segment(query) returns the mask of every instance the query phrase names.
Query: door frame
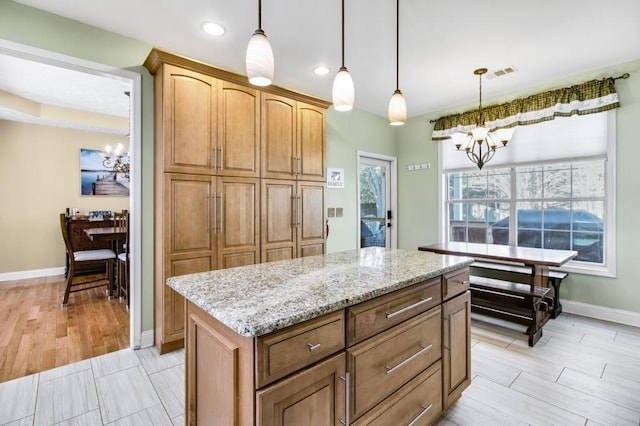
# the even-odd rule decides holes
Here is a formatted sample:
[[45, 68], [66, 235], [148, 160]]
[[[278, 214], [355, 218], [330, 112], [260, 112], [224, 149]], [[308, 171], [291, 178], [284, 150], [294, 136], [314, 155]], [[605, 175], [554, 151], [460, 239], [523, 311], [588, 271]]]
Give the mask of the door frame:
[[360, 180], [359, 175], [361, 158], [366, 158], [390, 162], [390, 196], [388, 201], [390, 202], [390, 208], [393, 213], [391, 232], [391, 241], [389, 246], [392, 250], [397, 248], [397, 220], [398, 216], [397, 209], [397, 157], [357, 150], [356, 178], [356, 189], [357, 187], [356, 202], [357, 212], [355, 225], [357, 230], [356, 237], [356, 246], [359, 250], [360, 244]]
[[6, 40], [0, 38], [0, 53], [29, 60], [85, 73], [131, 81], [130, 110], [130, 127], [131, 181], [129, 203], [131, 227], [130, 235], [131, 245], [130, 255], [131, 261], [131, 290], [128, 295], [130, 299], [130, 347], [134, 349], [140, 348], [144, 344], [149, 347], [149, 342], [142, 342], [142, 309], [141, 248], [142, 244], [141, 233], [142, 185], [141, 165], [142, 145], [141, 139], [142, 117], [142, 94], [141, 87], [142, 77], [139, 73], [102, 64]]

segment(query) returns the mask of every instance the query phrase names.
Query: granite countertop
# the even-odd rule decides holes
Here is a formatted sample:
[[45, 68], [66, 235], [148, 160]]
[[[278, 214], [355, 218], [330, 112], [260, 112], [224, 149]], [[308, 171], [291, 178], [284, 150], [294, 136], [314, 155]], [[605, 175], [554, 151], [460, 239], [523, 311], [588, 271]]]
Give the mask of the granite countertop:
[[329, 254], [172, 277], [167, 280], [167, 284], [194, 304], [242, 336], [260, 336], [379, 296], [471, 264], [473, 259], [466, 257], [443, 255], [427, 252], [370, 247], [363, 249]]

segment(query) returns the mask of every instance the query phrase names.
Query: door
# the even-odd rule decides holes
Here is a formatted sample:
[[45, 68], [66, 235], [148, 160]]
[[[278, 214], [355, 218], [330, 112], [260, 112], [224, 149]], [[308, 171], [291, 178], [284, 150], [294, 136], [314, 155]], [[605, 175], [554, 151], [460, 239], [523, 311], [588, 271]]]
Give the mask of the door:
[[391, 176], [392, 160], [377, 158], [373, 158], [360, 155], [359, 160], [359, 208], [360, 212], [359, 221], [359, 248], [374, 246], [389, 248], [393, 247], [391, 230], [394, 222], [394, 216], [391, 204]]
[[470, 291], [466, 292], [444, 303], [442, 310], [442, 322], [443, 350], [442, 354], [443, 364], [443, 410], [449, 408], [461, 395], [471, 382], [471, 371], [470, 338], [471, 334], [470, 321], [471, 300]]

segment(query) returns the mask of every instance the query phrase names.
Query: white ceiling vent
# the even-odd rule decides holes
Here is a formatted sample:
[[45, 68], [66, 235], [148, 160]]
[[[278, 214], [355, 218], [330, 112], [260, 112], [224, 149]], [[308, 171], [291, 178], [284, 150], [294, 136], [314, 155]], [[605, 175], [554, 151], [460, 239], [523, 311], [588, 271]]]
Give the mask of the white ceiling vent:
[[487, 74], [487, 79], [491, 79], [504, 76], [518, 71], [518, 69], [514, 66], [509, 66], [504, 68], [496, 70], [493, 70], [488, 73]]

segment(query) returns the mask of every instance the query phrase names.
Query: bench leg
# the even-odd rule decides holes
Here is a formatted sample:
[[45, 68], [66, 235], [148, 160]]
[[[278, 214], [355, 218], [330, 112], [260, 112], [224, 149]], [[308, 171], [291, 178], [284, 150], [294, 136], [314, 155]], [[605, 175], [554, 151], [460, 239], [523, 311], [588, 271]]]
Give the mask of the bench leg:
[[551, 318], [554, 319], [562, 312], [562, 306], [560, 302], [559, 294], [559, 290], [561, 282], [561, 280], [553, 278], [549, 278], [549, 282], [553, 288], [554, 292], [553, 299], [553, 306], [551, 310]]

